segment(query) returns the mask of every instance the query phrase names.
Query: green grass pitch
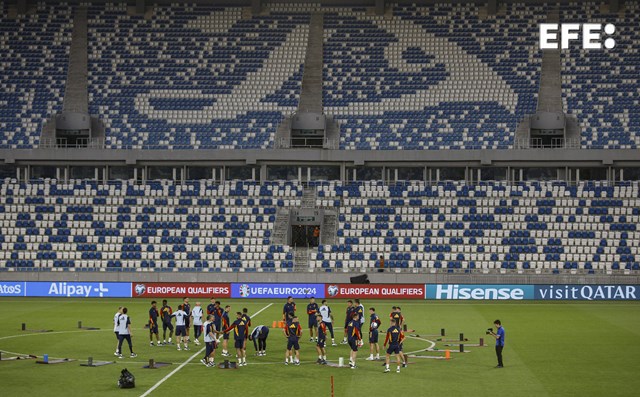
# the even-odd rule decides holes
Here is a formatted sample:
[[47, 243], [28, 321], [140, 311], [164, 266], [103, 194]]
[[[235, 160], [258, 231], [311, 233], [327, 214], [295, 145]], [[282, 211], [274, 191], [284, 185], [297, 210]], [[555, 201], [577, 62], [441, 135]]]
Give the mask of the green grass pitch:
[[[301, 340], [301, 366], [283, 365], [286, 341], [280, 329], [271, 330], [266, 357], [255, 357], [253, 346], [248, 347], [248, 366], [235, 370], [208, 369], [200, 363], [201, 353], [152, 392], [151, 396], [179, 396], [229, 394], [248, 396], [274, 396], [294, 393], [303, 396], [330, 396], [330, 377], [334, 376], [335, 396], [497, 396], [631, 396], [640, 391], [640, 377], [637, 373], [640, 354], [640, 303], [524, 303], [403, 301], [364, 301], [365, 307], [375, 306], [383, 321], [382, 331], [388, 327], [388, 314], [392, 305], [400, 303], [408, 325], [425, 339], [435, 341], [442, 327], [446, 329], [448, 338], [457, 338], [462, 331], [472, 344], [482, 337], [491, 345], [483, 348], [469, 347], [470, 353], [452, 353], [452, 360], [411, 359], [409, 367], [397, 374], [393, 364], [391, 373], [384, 374], [381, 363], [365, 361], [368, 354], [367, 344], [359, 353], [357, 370], [316, 365], [315, 345], [309, 342], [305, 315], [301, 316], [304, 336]], [[176, 351], [174, 346], [149, 347], [148, 330], [144, 330], [150, 300], [0, 298], [3, 320], [0, 324], [0, 349], [5, 357], [11, 356], [7, 352], [83, 360], [90, 356], [96, 360], [115, 360], [116, 364], [93, 368], [81, 367], [78, 361], [55, 365], [37, 365], [34, 360], [0, 361], [0, 393], [3, 397], [35, 395], [46, 396], [140, 396], [203, 348], [192, 344], [190, 352]], [[138, 358], [115, 359], [115, 342], [111, 322], [118, 305], [128, 306], [133, 323], [133, 339]], [[283, 301], [255, 300], [226, 300], [222, 304], [231, 304], [233, 312], [246, 306], [252, 314], [272, 303], [268, 308], [253, 318], [253, 324], [270, 325], [280, 317]], [[506, 329], [505, 368], [496, 370], [495, 351], [483, 331], [498, 317]], [[116, 385], [120, 370], [126, 367], [136, 376], [136, 389], [120, 390]], [[327, 347], [328, 360], [337, 362], [339, 356], [348, 360], [348, 347]], [[404, 351], [416, 351], [429, 347], [430, 343], [420, 339], [407, 338]], [[345, 301], [329, 301], [337, 322], [342, 323]], [[141, 368], [150, 359], [174, 363], [167, 367], [151, 370]], [[51, 333], [21, 332], [22, 322], [30, 329], [52, 329]], [[84, 331], [77, 328], [79, 320], [85, 326], [100, 327], [98, 331]], [[298, 310], [303, 310], [307, 302], [298, 300]], [[179, 300], [173, 299], [169, 303], [176, 309]], [[342, 336], [341, 329], [336, 335], [337, 342]], [[446, 349], [440, 341], [435, 348]], [[216, 361], [221, 362], [218, 349]]]

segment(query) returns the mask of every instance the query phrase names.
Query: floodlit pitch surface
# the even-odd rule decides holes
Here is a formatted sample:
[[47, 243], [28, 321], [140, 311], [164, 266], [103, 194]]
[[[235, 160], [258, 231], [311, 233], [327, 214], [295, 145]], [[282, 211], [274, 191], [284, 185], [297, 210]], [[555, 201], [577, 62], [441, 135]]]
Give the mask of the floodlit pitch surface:
[[[82, 360], [90, 356], [96, 361], [118, 361], [114, 365], [92, 368], [82, 367], [76, 362], [54, 365], [36, 365], [34, 360], [0, 361], [1, 396], [105, 396], [142, 395], [163, 379], [166, 380], [148, 395], [158, 396], [218, 395], [271, 396], [294, 395], [309, 396], [330, 396], [330, 375], [335, 379], [335, 396], [497, 396], [631, 396], [640, 390], [640, 378], [637, 374], [640, 354], [640, 304], [607, 302], [591, 303], [491, 303], [412, 301], [363, 301], [366, 307], [375, 306], [383, 321], [383, 331], [388, 327], [388, 315], [392, 305], [400, 303], [408, 325], [425, 339], [436, 341], [441, 328], [446, 328], [448, 338], [457, 338], [462, 331], [472, 344], [483, 336], [490, 346], [485, 348], [469, 347], [470, 353], [454, 353], [451, 360], [413, 359], [410, 365], [397, 374], [393, 364], [391, 373], [384, 374], [381, 362], [364, 360], [368, 355], [367, 344], [359, 353], [357, 370], [316, 365], [315, 343], [309, 342], [305, 301], [296, 301], [304, 331], [301, 341], [302, 366], [284, 366], [285, 339], [280, 329], [270, 330], [267, 357], [255, 357], [253, 346], [248, 347], [248, 366], [232, 371], [207, 368], [200, 363], [202, 353], [168, 377], [174, 371], [202, 348], [191, 344], [190, 351], [176, 351], [174, 346], [149, 347], [148, 330], [143, 329], [151, 300], [1, 298], [0, 347], [5, 358], [9, 352]], [[116, 346], [111, 322], [118, 305], [126, 305], [133, 320], [133, 340], [137, 358], [116, 359], [113, 355]], [[272, 325], [273, 320], [280, 319], [283, 301], [257, 300], [226, 300], [223, 304], [231, 304], [233, 312], [246, 306], [252, 314], [272, 303], [274, 304], [253, 318], [253, 324]], [[496, 317], [503, 321], [507, 335], [504, 353], [505, 368], [497, 370], [493, 345], [484, 333]], [[120, 370], [126, 367], [136, 376], [136, 389], [119, 390], [116, 385]], [[346, 345], [327, 348], [328, 360], [337, 362], [339, 357], [349, 358]], [[329, 301], [339, 327], [343, 324], [345, 301]], [[423, 340], [408, 338], [404, 351], [416, 351], [431, 346]], [[155, 370], [141, 369], [150, 358], [174, 364]], [[24, 321], [29, 329], [53, 329], [52, 333], [32, 333], [20, 331]], [[98, 331], [77, 330], [78, 320], [86, 326], [101, 327]], [[342, 329], [335, 334], [337, 343], [342, 339]], [[174, 299], [169, 301], [175, 310], [179, 302]], [[129, 349], [123, 346], [126, 358]], [[435, 347], [444, 349], [441, 342]]]

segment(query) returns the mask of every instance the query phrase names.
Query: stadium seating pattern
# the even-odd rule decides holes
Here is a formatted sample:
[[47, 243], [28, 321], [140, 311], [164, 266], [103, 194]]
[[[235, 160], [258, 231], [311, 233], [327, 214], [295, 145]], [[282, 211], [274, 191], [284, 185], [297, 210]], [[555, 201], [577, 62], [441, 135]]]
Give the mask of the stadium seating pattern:
[[[581, 144], [583, 148], [632, 149], [640, 147], [640, 86], [638, 82], [638, 70], [640, 70], [640, 26], [638, 22], [640, 15], [640, 5], [636, 2], [625, 2], [624, 14], [607, 13], [601, 10], [601, 2], [581, 2], [580, 4], [562, 5], [561, 22], [570, 23], [599, 23], [603, 25], [610, 23], [615, 24], [616, 30], [611, 37], [615, 39], [616, 45], [613, 49], [583, 50], [581, 41], [572, 42], [570, 48], [561, 52], [563, 64], [562, 77], [563, 101], [565, 110], [577, 117], [581, 127]], [[609, 36], [603, 34], [603, 40]]]
[[535, 112], [541, 64], [541, 57], [536, 45], [537, 22], [543, 22], [546, 14], [544, 6], [507, 5], [506, 15], [498, 15], [482, 20], [478, 17], [479, 7], [472, 5], [453, 5], [439, 4], [426, 7], [394, 7], [392, 19], [368, 15], [365, 9], [354, 9], [349, 12], [334, 12], [325, 14], [324, 85], [324, 104], [326, 113], [335, 115], [341, 127], [340, 148], [366, 150], [512, 148], [517, 124], [524, 116]]
[[379, 256], [386, 258], [386, 266], [392, 269], [426, 268], [430, 271], [442, 270], [452, 272], [488, 271], [579, 272], [610, 272], [614, 270], [639, 271], [638, 242], [640, 238], [640, 198], [637, 181], [614, 187], [591, 183], [572, 186], [562, 182], [537, 182], [521, 183], [511, 186], [498, 182], [469, 186], [461, 183], [443, 182], [433, 186], [418, 182], [385, 185], [381, 182], [352, 183], [345, 185], [338, 182], [323, 182], [316, 187], [318, 194], [317, 205], [328, 207], [340, 204], [338, 240], [335, 245], [320, 246], [312, 256], [311, 267], [331, 270], [345, 268], [373, 268], [379, 265]]
[[[339, 208], [337, 239], [335, 245], [322, 245], [311, 254], [309, 269], [317, 271], [350, 271], [376, 268], [379, 256], [384, 256], [388, 268], [399, 271], [454, 272], [630, 272], [640, 270], [639, 248], [640, 198], [638, 182], [624, 183], [614, 187], [591, 183], [574, 186], [562, 182], [522, 183], [511, 186], [499, 182], [469, 186], [462, 183], [444, 182], [432, 186], [419, 182], [386, 185], [381, 182], [342, 183], [338, 182], [314, 182], [317, 207]], [[127, 180], [102, 184], [91, 181], [75, 181], [65, 184], [47, 180], [27, 184], [7, 179], [0, 186], [0, 269], [4, 271], [267, 271], [286, 272], [294, 269], [294, 252], [288, 245], [273, 244], [273, 234], [278, 208], [300, 207], [303, 195], [303, 187], [295, 182], [223, 182], [201, 181], [182, 184], [164, 180], [137, 185]]]
[[154, 6], [151, 17], [128, 15], [126, 4], [91, 5], [89, 15], [89, 61], [90, 111], [101, 115], [106, 125], [106, 141], [109, 148], [187, 149], [219, 148], [223, 149], [266, 148], [272, 145], [276, 129], [285, 115], [296, 110], [299, 99], [308, 32], [309, 14], [285, 12], [243, 19], [241, 8], [220, 8], [202, 5]]
[[289, 181], [259, 185], [249, 182], [231, 182], [220, 184], [204, 181], [182, 185], [169, 181], [157, 181], [138, 186], [126, 180], [105, 184], [88, 181], [74, 181], [64, 184], [46, 180], [38, 183], [23, 184], [5, 179], [0, 188], [1, 262], [3, 270], [152, 271], [290, 271], [293, 267], [293, 256], [288, 247], [271, 243], [271, 234], [278, 207], [300, 206], [302, 189]]
[[39, 143], [42, 126], [50, 117], [61, 111], [67, 73], [68, 58], [72, 27], [72, 8], [64, 3], [56, 5], [38, 3], [34, 15], [20, 15], [15, 19], [9, 17], [9, 2], [0, 0], [0, 148], [32, 148]]

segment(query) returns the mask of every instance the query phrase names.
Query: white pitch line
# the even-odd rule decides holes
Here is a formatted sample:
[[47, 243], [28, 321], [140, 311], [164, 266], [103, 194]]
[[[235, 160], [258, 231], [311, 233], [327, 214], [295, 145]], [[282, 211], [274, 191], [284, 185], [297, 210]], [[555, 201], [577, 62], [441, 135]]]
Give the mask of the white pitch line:
[[[149, 395], [158, 387], [172, 376], [183, 368], [191, 361], [205, 350], [205, 347], [204, 347], [198, 351], [174, 370], [159, 381], [153, 386], [144, 393], [139, 397], [145, 397]], [[252, 318], [254, 318], [263, 311], [273, 305], [273, 303], [271, 303], [266, 306], [254, 314], [253, 314]]]

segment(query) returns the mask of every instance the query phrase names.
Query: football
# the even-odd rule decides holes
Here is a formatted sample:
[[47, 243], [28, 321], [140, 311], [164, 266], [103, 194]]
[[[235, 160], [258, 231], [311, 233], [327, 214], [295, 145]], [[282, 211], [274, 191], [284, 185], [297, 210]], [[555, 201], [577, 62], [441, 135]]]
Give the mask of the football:
[[376, 329], [378, 327], [378, 323], [377, 322], [373, 322], [372, 321], [371, 326], [370, 328], [372, 329]]

